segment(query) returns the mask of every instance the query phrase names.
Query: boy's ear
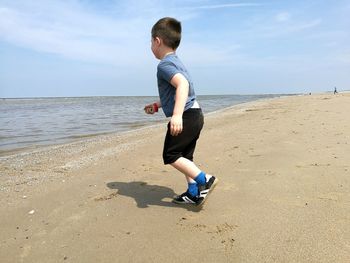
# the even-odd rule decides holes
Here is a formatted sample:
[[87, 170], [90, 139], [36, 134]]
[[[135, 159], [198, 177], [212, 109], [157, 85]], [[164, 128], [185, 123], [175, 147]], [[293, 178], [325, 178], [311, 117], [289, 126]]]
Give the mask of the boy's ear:
[[162, 41], [162, 39], [158, 37], [155, 37], [154, 40], [157, 45], [160, 45]]

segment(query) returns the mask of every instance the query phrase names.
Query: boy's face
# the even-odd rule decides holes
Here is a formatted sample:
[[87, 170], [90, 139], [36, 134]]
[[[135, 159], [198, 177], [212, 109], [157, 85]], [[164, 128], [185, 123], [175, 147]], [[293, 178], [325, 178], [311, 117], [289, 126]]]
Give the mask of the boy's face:
[[154, 55], [157, 59], [160, 59], [160, 53], [159, 55], [160, 46], [161, 42], [159, 38], [157, 37], [153, 38], [152, 36], [151, 41], [151, 49]]

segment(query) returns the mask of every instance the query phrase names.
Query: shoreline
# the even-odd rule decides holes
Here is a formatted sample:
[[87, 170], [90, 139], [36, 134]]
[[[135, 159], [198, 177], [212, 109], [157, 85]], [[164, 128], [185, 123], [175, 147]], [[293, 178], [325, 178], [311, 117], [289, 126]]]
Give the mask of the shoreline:
[[[319, 94], [290, 96], [244, 103], [214, 114], [206, 114], [205, 125], [196, 149], [195, 162], [201, 169], [217, 176], [220, 182], [201, 210], [190, 206], [179, 206], [171, 202], [173, 196], [182, 192], [187, 187], [183, 176], [171, 167], [163, 165], [161, 155], [166, 126], [162, 124], [118, 136], [105, 136], [57, 146], [44, 150], [0, 159], [0, 253], [2, 262], [116, 262], [184, 262], [190, 258], [194, 262], [345, 262], [350, 256], [350, 164], [350, 94]], [[199, 254], [206, 254], [206, 259], [193, 257], [194, 250]]]
[[[30, 146], [11, 149], [5, 150], [0, 150], [0, 160], [5, 159], [16, 157], [18, 155], [24, 155], [41, 151], [50, 150], [50, 148], [63, 147], [76, 143], [88, 143], [95, 140], [98, 140], [99, 137], [110, 136], [122, 136], [129, 133], [141, 131], [145, 129], [156, 127], [164, 125], [164, 123], [168, 122], [168, 118], [164, 117], [164, 121], [152, 121], [152, 124], [145, 124], [140, 127], [129, 130], [123, 131], [109, 131], [93, 134], [89, 134], [73, 136], [74, 138], [69, 137], [67, 138], [61, 138], [62, 142], [51, 143], [49, 142]], [[299, 96], [302, 94], [292, 94], [294, 95], [286, 94], [279, 95], [281, 96], [270, 98], [261, 98], [253, 101], [240, 103], [217, 110], [211, 112], [205, 113], [205, 116], [209, 116], [222, 113], [221, 112], [233, 109], [240, 106], [261, 101], [277, 99], [283, 97]], [[268, 95], [273, 95], [271, 94], [265, 94]], [[159, 113], [162, 114], [162, 112]]]
[[[0, 158], [4, 157], [18, 153], [44, 148], [49, 146], [62, 145], [73, 142], [82, 140], [86, 138], [92, 138], [105, 135], [124, 133], [127, 132], [144, 128], [155, 125], [164, 123], [166, 121], [166, 117], [160, 112], [161, 116], [156, 116], [156, 119], [147, 118], [142, 121], [137, 121], [133, 123], [129, 123], [127, 127], [122, 126], [122, 124], [118, 124], [121, 126], [116, 126], [115, 129], [109, 130], [105, 130], [87, 133], [75, 134], [70, 135], [68, 134], [63, 134], [59, 137], [55, 136], [50, 139], [48, 138], [42, 140], [36, 141], [19, 142], [17, 143], [12, 142], [11, 144], [5, 145], [0, 147]], [[215, 113], [217, 111], [219, 112], [228, 108], [232, 107], [231, 105], [227, 107], [225, 105], [222, 109], [216, 110], [206, 113], [207, 114]], [[262, 94], [260, 95], [252, 95], [255, 96], [273, 96], [273, 94]], [[279, 96], [290, 96], [290, 94], [279, 94]], [[205, 95], [201, 97], [205, 100], [206, 97], [211, 97], [210, 95], [206, 96]], [[240, 97], [240, 96], [244, 97], [246, 95], [234, 95]], [[85, 99], [89, 99], [91, 97], [81, 97]], [[77, 99], [74, 97], [72, 98], [66, 98], [69, 99]], [[261, 100], [261, 98], [251, 101]], [[53, 100], [58, 99], [56, 98], [50, 98]], [[136, 96], [135, 98], [140, 98], [140, 96]], [[204, 111], [207, 109], [204, 105]], [[245, 103], [246, 102], [241, 102], [237, 104]], [[34, 98], [31, 100], [35, 100], [38, 98]], [[99, 98], [105, 98], [103, 97], [96, 97]], [[150, 96], [151, 99], [154, 96]], [[65, 98], [57, 98], [59, 99], [63, 99]], [[224, 96], [222, 95], [216, 95], [219, 96]], [[209, 105], [209, 109], [211, 108]]]

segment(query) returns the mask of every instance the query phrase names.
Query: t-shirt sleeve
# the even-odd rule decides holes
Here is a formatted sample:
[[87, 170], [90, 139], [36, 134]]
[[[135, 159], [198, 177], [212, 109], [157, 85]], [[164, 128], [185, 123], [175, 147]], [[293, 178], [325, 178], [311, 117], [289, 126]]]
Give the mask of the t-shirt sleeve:
[[174, 75], [181, 72], [180, 70], [176, 68], [176, 66], [172, 63], [167, 61], [159, 64], [158, 68], [158, 72], [159, 76], [168, 82], [170, 82]]

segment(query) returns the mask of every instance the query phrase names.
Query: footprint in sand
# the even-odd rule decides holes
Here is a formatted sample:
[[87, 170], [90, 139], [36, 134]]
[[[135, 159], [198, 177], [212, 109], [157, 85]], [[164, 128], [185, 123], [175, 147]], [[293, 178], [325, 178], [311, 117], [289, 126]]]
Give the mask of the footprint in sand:
[[23, 248], [23, 250], [20, 256], [20, 260], [21, 262], [25, 262], [24, 259], [28, 256], [30, 252], [32, 247], [29, 245], [24, 245]]
[[192, 221], [196, 218], [192, 216], [185, 216], [181, 218], [177, 224], [181, 227], [186, 229], [186, 231], [196, 232], [200, 232], [209, 235], [211, 240], [215, 240], [222, 245], [226, 253], [230, 253], [233, 247], [235, 241], [234, 232], [238, 227], [238, 225], [228, 224], [230, 223], [225, 222], [221, 224], [215, 225], [207, 225]]
[[229, 183], [225, 182], [225, 183], [220, 185], [220, 190], [223, 191], [237, 191], [238, 189], [238, 187], [233, 183]]
[[108, 195], [94, 198], [94, 201], [106, 201], [111, 199], [117, 197], [118, 193], [117, 192], [113, 192], [115, 193], [112, 193]]
[[323, 194], [318, 196], [318, 200], [319, 199], [327, 201], [333, 201], [337, 202], [339, 199], [340, 196], [341, 198], [341, 193], [330, 192], [330, 193]]

